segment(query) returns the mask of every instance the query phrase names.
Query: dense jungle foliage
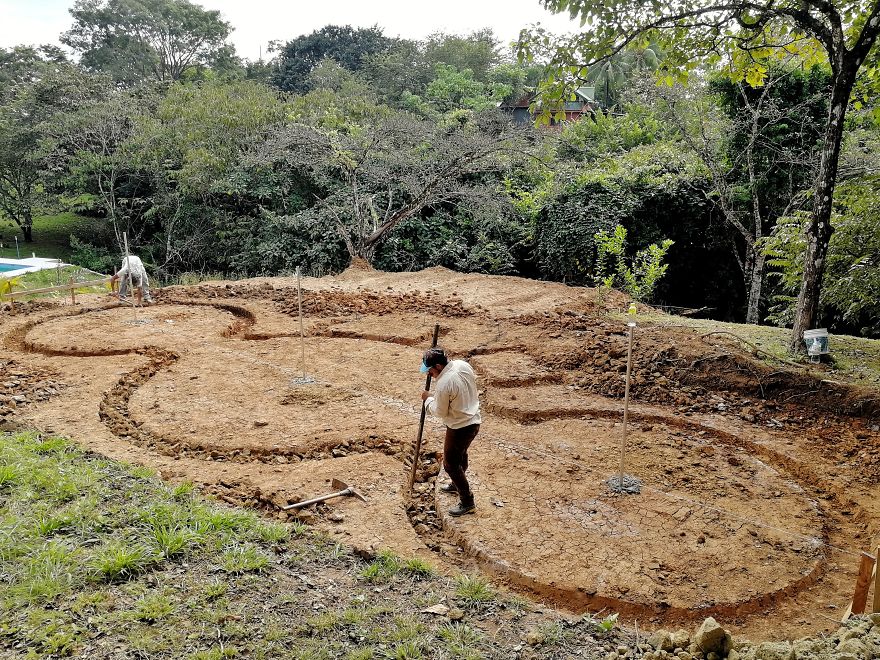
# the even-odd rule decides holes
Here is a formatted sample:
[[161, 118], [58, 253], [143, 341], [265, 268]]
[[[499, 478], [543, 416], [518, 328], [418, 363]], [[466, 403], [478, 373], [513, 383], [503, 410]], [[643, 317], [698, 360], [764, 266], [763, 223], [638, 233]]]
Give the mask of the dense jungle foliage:
[[[160, 282], [191, 271], [245, 275], [288, 273], [298, 267], [313, 275], [335, 273], [359, 257], [384, 270], [412, 270], [438, 265], [462, 271], [517, 275], [591, 286], [603, 280], [598, 239], [626, 235], [614, 272], [636, 276], [649, 251], [663, 249], [655, 288], [620, 280], [613, 283], [656, 304], [695, 309], [712, 318], [789, 324], [803, 268], [803, 234], [820, 156], [831, 74], [828, 64], [797, 51], [769, 63], [759, 81], [730, 73], [735, 54], [706, 70], [692, 71], [686, 83], [657, 75], [665, 54], [655, 43], [636, 43], [588, 73], [583, 116], [545, 126], [515, 118], [513, 107], [532, 98], [546, 71], [538, 56], [524, 65], [486, 29], [467, 35], [435, 34], [421, 42], [387, 37], [379, 27], [331, 26], [277, 45], [270, 61], [242, 62], [227, 41], [231, 26], [218, 15], [186, 0], [76, 0], [71, 27], [60, 39], [77, 54], [73, 60], [58, 48], [22, 46], [0, 51], [0, 234], [31, 241], [35, 214], [74, 212], [99, 219], [98, 230], [71, 236], [75, 262], [108, 271], [119, 262], [123, 233]], [[856, 95], [847, 116], [822, 305], [822, 321], [834, 330], [880, 336], [880, 128], [874, 97]]]

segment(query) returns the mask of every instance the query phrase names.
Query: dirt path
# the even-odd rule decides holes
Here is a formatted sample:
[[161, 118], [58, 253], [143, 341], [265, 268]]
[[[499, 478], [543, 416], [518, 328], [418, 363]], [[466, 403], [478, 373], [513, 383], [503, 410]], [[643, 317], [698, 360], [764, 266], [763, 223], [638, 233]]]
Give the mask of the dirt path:
[[[21, 314], [0, 316], [5, 393], [7, 422], [64, 434], [107, 456], [154, 467], [166, 478], [193, 481], [221, 498], [283, 517], [282, 505], [329, 491], [333, 477], [358, 486], [369, 503], [340, 499], [302, 515], [353, 547], [387, 548], [447, 566], [473, 562], [514, 587], [573, 611], [611, 609], [641, 623], [667, 626], [711, 615], [754, 638], [828, 631], [851, 594], [859, 552], [877, 543], [880, 431], [869, 417], [845, 417], [758, 396], [784, 389], [778, 375], [762, 376], [759, 366], [709, 347], [687, 329], [644, 329], [637, 343], [626, 470], [644, 484], [639, 495], [617, 495], [606, 484], [619, 467], [625, 330], [600, 316], [592, 291], [520, 279], [455, 274], [440, 268], [404, 275], [352, 269], [336, 278], [305, 279], [306, 361], [302, 365], [295, 280], [277, 278], [170, 288], [158, 293], [159, 304], [134, 312], [95, 298], [76, 308], [32, 305]], [[470, 455], [478, 515], [455, 520], [444, 513], [454, 501], [436, 490], [442, 427], [429, 420], [414, 501], [404, 495], [422, 380], [417, 365], [435, 322], [441, 323], [441, 344], [456, 356], [469, 357], [480, 377], [485, 425]], [[830, 439], [845, 452], [829, 451]], [[696, 366], [715, 362], [714, 372]]]

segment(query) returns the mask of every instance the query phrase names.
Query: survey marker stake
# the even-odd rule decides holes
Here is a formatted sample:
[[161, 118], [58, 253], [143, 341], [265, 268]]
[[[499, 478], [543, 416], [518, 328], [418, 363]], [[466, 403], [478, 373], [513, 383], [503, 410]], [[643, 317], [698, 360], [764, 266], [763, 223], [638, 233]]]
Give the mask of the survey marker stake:
[[[413, 486], [415, 481], [418, 464], [426, 414], [426, 408], [424, 400], [422, 405], [417, 437], [414, 445], [414, 449], [411, 472], [408, 483], [407, 493], [411, 496]], [[440, 328], [439, 324], [435, 324], [431, 348], [436, 347]], [[425, 390], [429, 390], [432, 378], [429, 372], [426, 378]]]
[[366, 498], [353, 487], [348, 485], [340, 480], [334, 478], [331, 483], [331, 487], [335, 489], [335, 492], [292, 504], [282, 507], [282, 510], [298, 509], [313, 504], [322, 502], [332, 498], [343, 496], [354, 497], [366, 503]]

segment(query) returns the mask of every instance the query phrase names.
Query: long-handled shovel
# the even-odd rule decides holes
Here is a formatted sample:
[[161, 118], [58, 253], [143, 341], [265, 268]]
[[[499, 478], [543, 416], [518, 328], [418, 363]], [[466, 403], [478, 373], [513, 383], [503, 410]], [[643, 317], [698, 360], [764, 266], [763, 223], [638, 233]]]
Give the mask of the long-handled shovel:
[[337, 479], [333, 479], [330, 486], [336, 490], [335, 492], [282, 507], [282, 510], [298, 509], [310, 505], [325, 501], [332, 498], [343, 496], [349, 496], [354, 497], [366, 503], [365, 497], [358, 492], [355, 488]]
[[[426, 414], [426, 407], [423, 402], [418, 430], [417, 438], [415, 442], [411, 473], [409, 479], [407, 493], [411, 495], [416, 475], [423, 433]], [[437, 347], [440, 324], [435, 324], [431, 348]], [[426, 378], [425, 390], [429, 390], [432, 378], [429, 372]]]

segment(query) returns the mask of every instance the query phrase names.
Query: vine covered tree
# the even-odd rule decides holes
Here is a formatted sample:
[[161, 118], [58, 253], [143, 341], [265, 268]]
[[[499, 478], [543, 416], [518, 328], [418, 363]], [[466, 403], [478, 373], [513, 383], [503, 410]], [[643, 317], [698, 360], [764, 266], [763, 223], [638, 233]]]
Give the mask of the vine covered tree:
[[717, 64], [733, 46], [732, 64], [751, 85], [761, 85], [772, 57], [798, 51], [808, 60], [818, 60], [824, 52], [831, 69], [829, 111], [825, 122], [822, 154], [815, 184], [812, 214], [806, 229], [807, 250], [789, 350], [800, 351], [802, 334], [817, 321], [820, 292], [832, 230], [831, 214], [847, 108], [860, 73], [865, 80], [877, 80], [878, 65], [875, 47], [880, 30], [880, 0], [541, 0], [548, 9], [580, 17], [589, 30], [553, 41], [548, 35], [523, 33], [519, 54], [527, 60], [536, 51], [549, 49], [552, 55], [543, 94], [547, 107], [555, 107], [569, 92], [572, 85], [585, 78], [589, 70], [633, 45], [659, 44], [666, 56], [663, 66], [667, 83], [687, 79], [687, 72], [704, 63]]

